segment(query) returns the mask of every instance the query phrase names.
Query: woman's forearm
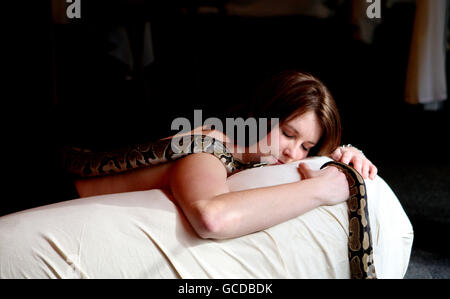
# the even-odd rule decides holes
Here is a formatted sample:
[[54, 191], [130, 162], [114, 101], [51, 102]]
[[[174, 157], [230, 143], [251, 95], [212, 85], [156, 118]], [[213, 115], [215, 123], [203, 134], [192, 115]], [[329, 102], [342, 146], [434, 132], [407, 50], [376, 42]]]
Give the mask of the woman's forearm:
[[226, 173], [221, 161], [207, 153], [198, 153], [182, 159], [173, 166], [170, 178], [170, 187], [172, 195], [194, 229], [200, 237], [221, 239], [237, 237], [265, 229], [303, 214], [321, 205], [333, 205], [348, 199], [349, 192], [346, 176], [335, 167], [327, 167], [321, 170], [312, 170], [300, 163], [298, 168], [303, 179], [297, 182], [238, 191], [230, 191], [227, 181]]
[[318, 193], [321, 190], [320, 185], [320, 179], [309, 179], [297, 182], [279, 185], [225, 193], [217, 196], [213, 199], [208, 201], [202, 206], [204, 219], [206, 230], [201, 237], [208, 238], [222, 239], [236, 237], [262, 230], [293, 218], [305, 213], [321, 205], [320, 197]]
[[86, 197], [107, 194], [155, 189], [168, 189], [168, 176], [167, 174], [173, 162], [170, 162], [162, 164], [148, 167], [144, 167], [116, 174], [98, 177], [75, 180], [75, 186], [80, 197]]

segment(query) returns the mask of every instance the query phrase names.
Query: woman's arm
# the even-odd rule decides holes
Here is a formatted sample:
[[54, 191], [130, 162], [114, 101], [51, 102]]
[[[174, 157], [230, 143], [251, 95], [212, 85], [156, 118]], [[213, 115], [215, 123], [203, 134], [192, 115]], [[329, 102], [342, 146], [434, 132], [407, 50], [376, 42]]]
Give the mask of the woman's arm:
[[169, 189], [168, 173], [174, 162], [168, 162], [162, 164], [146, 167], [139, 168], [120, 173], [91, 178], [79, 179], [75, 181], [75, 186], [80, 197], [86, 197], [107, 194], [155, 189]]
[[328, 204], [334, 204], [344, 201], [348, 198], [348, 185], [344, 174], [333, 167], [329, 167], [323, 170], [315, 172], [302, 166], [302, 173], [307, 179], [298, 182], [234, 192], [230, 192], [226, 182], [227, 176], [226, 171], [222, 164], [217, 158], [205, 153], [191, 155], [178, 161], [171, 170], [170, 185], [172, 194], [196, 232], [203, 238], [225, 239], [244, 235], [264, 229], [296, 217], [321, 205]]

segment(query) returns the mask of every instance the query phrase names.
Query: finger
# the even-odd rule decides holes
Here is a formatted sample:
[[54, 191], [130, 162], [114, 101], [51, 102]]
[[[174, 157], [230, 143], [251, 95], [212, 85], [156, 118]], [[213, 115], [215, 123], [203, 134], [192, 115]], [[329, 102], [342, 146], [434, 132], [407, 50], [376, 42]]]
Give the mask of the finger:
[[362, 162], [362, 158], [358, 157], [359, 156], [354, 156], [353, 159], [353, 168], [357, 171], [362, 175], [362, 168], [363, 164]]
[[362, 174], [363, 178], [366, 179], [369, 177], [370, 165], [371, 164], [368, 160], [364, 160], [366, 161], [363, 161], [361, 174]]
[[298, 170], [300, 174], [302, 179], [306, 179], [310, 177], [311, 176], [310, 173], [311, 169], [304, 163], [299, 163], [298, 168]]
[[370, 177], [372, 180], [375, 179], [376, 176], [378, 171], [377, 167], [375, 167], [372, 163], [370, 166]]
[[318, 170], [314, 170], [309, 167], [310, 166], [304, 163], [300, 163], [299, 165], [299, 169], [303, 174], [305, 178], [311, 178], [315, 177], [319, 175], [319, 171]]
[[344, 163], [348, 165], [350, 162], [353, 156], [351, 152], [349, 151], [344, 151], [344, 152], [340, 160], [340, 162]]
[[340, 147], [338, 148], [334, 151], [333, 152], [330, 157], [334, 160], [336, 161], [340, 161], [341, 158], [343, 153], [342, 154], [342, 150]]

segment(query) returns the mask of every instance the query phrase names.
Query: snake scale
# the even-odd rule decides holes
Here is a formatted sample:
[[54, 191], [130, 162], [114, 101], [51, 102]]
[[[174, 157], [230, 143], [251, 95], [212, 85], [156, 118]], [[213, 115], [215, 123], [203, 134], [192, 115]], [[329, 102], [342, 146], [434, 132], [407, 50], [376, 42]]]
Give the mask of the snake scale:
[[[264, 163], [245, 163], [233, 158], [232, 154], [223, 143], [216, 139], [206, 135], [184, 135], [131, 146], [114, 151], [102, 152], [96, 152], [72, 147], [63, 149], [63, 161], [65, 168], [70, 174], [80, 177], [93, 177], [117, 173], [145, 166], [154, 165], [181, 158], [192, 153], [206, 152], [212, 154], [221, 160], [229, 175], [235, 171], [267, 165]], [[346, 176], [349, 185], [350, 197], [347, 202], [349, 210], [349, 239], [348, 243], [350, 270], [351, 278], [358, 279], [375, 279], [376, 275], [373, 259], [373, 251], [368, 212], [366, 187], [363, 179], [359, 173], [348, 165], [333, 160], [322, 165], [321, 169], [328, 166], [338, 167]]]

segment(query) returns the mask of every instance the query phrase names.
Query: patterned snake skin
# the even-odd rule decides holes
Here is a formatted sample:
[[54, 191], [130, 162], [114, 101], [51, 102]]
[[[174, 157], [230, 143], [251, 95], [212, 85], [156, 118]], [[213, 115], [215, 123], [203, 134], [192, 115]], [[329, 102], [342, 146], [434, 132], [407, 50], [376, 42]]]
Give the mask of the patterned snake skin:
[[330, 161], [321, 166], [321, 169], [330, 166], [335, 166], [345, 173], [349, 185], [350, 193], [350, 197], [347, 203], [349, 210], [349, 240], [348, 244], [351, 278], [358, 279], [376, 279], [376, 274], [373, 259], [373, 250], [368, 211], [366, 186], [362, 177], [355, 169], [343, 163], [334, 161]]
[[[233, 158], [231, 153], [221, 141], [206, 135], [185, 135], [132, 146], [115, 151], [105, 152], [95, 152], [74, 148], [64, 148], [63, 162], [66, 169], [70, 174], [80, 177], [92, 177], [117, 173], [140, 167], [154, 165], [178, 159], [193, 153], [205, 152], [212, 154], [222, 161], [229, 175], [235, 171], [267, 165], [264, 163], [245, 163]], [[373, 262], [373, 250], [368, 217], [367, 196], [365, 184], [363, 179], [356, 170], [345, 164], [333, 161], [324, 164], [321, 168], [328, 166], [335, 166], [345, 173], [349, 184], [350, 192], [350, 197], [348, 201], [349, 213], [349, 240], [348, 244], [351, 278], [361, 279], [376, 278], [375, 268]]]
[[126, 148], [107, 152], [93, 152], [86, 150], [75, 148], [65, 148], [63, 152], [64, 156], [63, 161], [65, 168], [69, 173], [81, 177], [90, 177], [99, 176], [117, 173], [145, 166], [155, 165], [166, 162], [176, 160], [192, 153], [197, 153], [204, 152], [212, 154], [222, 161], [227, 170], [227, 173], [230, 174], [237, 170], [241, 170], [249, 168], [262, 166], [267, 163], [245, 163], [233, 158], [232, 153], [218, 140], [206, 135], [187, 135], [130, 146]]

